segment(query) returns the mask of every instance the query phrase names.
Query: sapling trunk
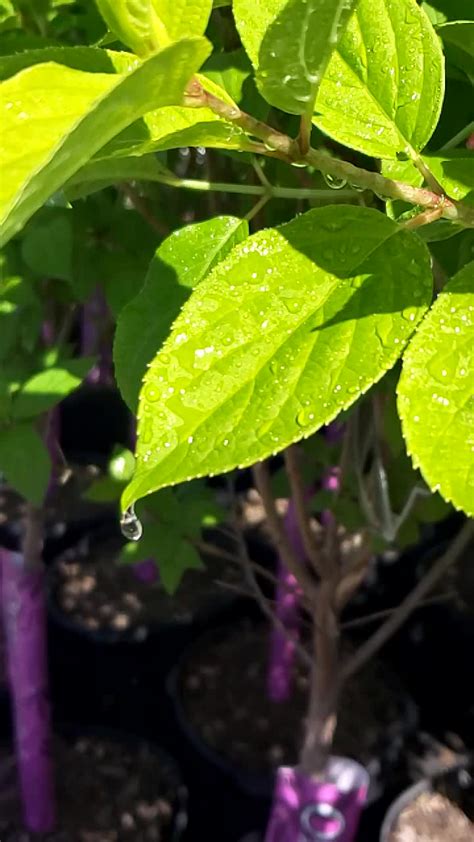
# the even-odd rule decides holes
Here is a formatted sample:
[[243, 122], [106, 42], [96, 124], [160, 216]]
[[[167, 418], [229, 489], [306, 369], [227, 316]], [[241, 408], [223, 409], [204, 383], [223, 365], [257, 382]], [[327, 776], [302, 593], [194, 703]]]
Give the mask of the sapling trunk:
[[323, 776], [331, 751], [333, 737], [336, 725], [339, 682], [339, 633], [338, 624], [333, 611], [333, 589], [329, 582], [322, 582], [317, 596], [313, 629], [313, 659], [309, 687], [309, 701], [304, 740], [300, 758], [301, 770], [310, 778]]
[[[269, 663], [267, 677], [267, 690], [269, 698], [276, 703], [286, 701], [290, 696], [296, 647], [300, 636], [300, 612], [301, 590], [294, 575], [289, 571], [280, 555], [277, 564], [277, 580], [275, 613], [286, 630], [287, 634], [279, 627], [275, 626], [271, 629]], [[294, 552], [304, 565], [305, 559], [304, 548], [297, 522], [294, 502], [290, 499], [284, 522], [284, 528], [289, 542]]]
[[42, 518], [39, 508], [28, 505], [26, 519], [22, 552], [16, 553], [0, 550], [3, 575], [2, 604], [7, 653], [9, 682], [13, 706], [17, 763], [25, 826], [29, 831], [41, 833], [52, 832], [55, 824], [55, 807], [51, 745], [51, 729], [48, 682], [44, 572], [41, 555], [43, 541]]

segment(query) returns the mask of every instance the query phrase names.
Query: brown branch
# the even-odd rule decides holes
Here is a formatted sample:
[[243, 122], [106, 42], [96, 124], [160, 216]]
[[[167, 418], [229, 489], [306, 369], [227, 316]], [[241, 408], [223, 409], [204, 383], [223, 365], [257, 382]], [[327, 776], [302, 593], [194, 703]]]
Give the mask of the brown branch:
[[289, 543], [280, 518], [278, 514], [272, 492], [270, 477], [267, 466], [264, 462], [259, 462], [252, 468], [257, 489], [261, 497], [270, 531], [277, 551], [289, 570], [295, 577], [303, 591], [311, 602], [315, 600], [318, 590], [317, 586], [306, 566], [300, 562]]
[[239, 556], [246, 579], [251, 590], [262, 612], [279, 631], [295, 646], [295, 650], [301, 659], [307, 666], [311, 666], [311, 659], [309, 655], [296, 638], [291, 633], [273, 610], [258, 584], [252, 564], [248, 554], [246, 545], [240, 529], [237, 526], [235, 535]]
[[24, 532], [22, 544], [23, 562], [25, 569], [32, 571], [42, 567], [43, 534], [43, 517], [41, 508], [30, 503], [26, 503]]
[[311, 563], [315, 571], [321, 576], [323, 572], [324, 559], [320, 553], [314, 536], [311, 530], [309, 515], [306, 504], [304, 485], [301, 476], [299, 464], [297, 447], [293, 445], [287, 448], [284, 453], [285, 465], [295, 509], [298, 526], [307, 558]]
[[[375, 612], [343, 623], [340, 628], [343, 630], [357, 628], [385, 618], [393, 614], [400, 606], [394, 606], [394, 607]], [[429, 598], [420, 602], [415, 608], [414, 610], [452, 600], [457, 594], [453, 591], [445, 594], [441, 594], [435, 597]]]
[[[241, 567], [241, 561], [239, 557], [225, 550], [219, 548], [207, 542], [199, 540], [194, 540], [190, 542], [201, 552], [205, 555], [209, 555], [226, 561], [237, 566]], [[275, 586], [278, 582], [277, 577], [261, 565], [251, 559], [252, 566], [256, 574], [257, 573], [264, 578], [265, 578]], [[232, 539], [236, 540], [235, 535], [232, 533]]]
[[437, 561], [396, 610], [356, 652], [343, 668], [342, 679], [346, 680], [367, 663], [398, 630], [442, 576], [457, 559], [469, 543], [474, 535], [474, 522], [468, 521], [460, 531], [443, 556]]
[[131, 185], [127, 183], [123, 183], [120, 187], [121, 191], [127, 198], [133, 207], [149, 225], [152, 228], [162, 237], [167, 237], [169, 233], [168, 227], [161, 222], [153, 213], [150, 209], [147, 203]]

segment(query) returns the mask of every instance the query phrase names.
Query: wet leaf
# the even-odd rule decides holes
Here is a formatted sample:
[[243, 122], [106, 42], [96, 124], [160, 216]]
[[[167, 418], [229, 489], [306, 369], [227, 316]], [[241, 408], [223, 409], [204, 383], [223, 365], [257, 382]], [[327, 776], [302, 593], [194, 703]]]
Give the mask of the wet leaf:
[[410, 156], [424, 147], [433, 133], [439, 118], [444, 92], [444, 70], [443, 57], [439, 39], [426, 15], [414, 0], [359, 0], [356, 11], [349, 22], [338, 48], [331, 58], [316, 100], [314, 123], [322, 130], [342, 144], [372, 156], [384, 158], [395, 158], [398, 152]]
[[1, 92], [2, 130], [0, 152], [0, 165], [5, 176], [2, 180], [0, 192], [0, 222], [2, 226], [1, 244], [7, 242], [45, 201], [52, 195], [109, 140], [147, 111], [158, 106], [180, 103], [185, 85], [210, 51], [205, 39], [190, 39], [173, 45], [154, 56], [131, 72], [123, 75], [87, 73], [51, 63], [31, 67], [2, 83]]
[[398, 405], [407, 446], [415, 467], [419, 467], [425, 480], [432, 490], [439, 490], [443, 497], [470, 515], [474, 515], [474, 396], [473, 391], [474, 341], [474, 262], [470, 262], [449, 281], [422, 322], [404, 355], [402, 375], [398, 387]]
[[155, 489], [198, 476], [216, 473], [253, 463], [314, 432], [355, 401], [394, 364], [431, 300], [432, 283], [427, 250], [418, 238], [374, 210], [345, 206], [312, 210], [280, 228], [260, 231], [236, 247], [193, 292], [175, 323], [170, 335], [148, 369], [140, 396], [136, 474], [121, 500], [125, 507]]
[[114, 346], [114, 358], [116, 379], [125, 401], [135, 412], [142, 381], [147, 367], [168, 335], [173, 324], [190, 293], [218, 262], [226, 256], [233, 247], [248, 235], [248, 222], [232, 217], [217, 217], [208, 221], [185, 227], [174, 232], [159, 248], [151, 264], [142, 290], [122, 311], [118, 320]]
[[43, 501], [48, 485], [51, 468], [51, 464], [47, 448], [31, 422], [21, 422], [0, 430], [0, 472], [4, 474], [9, 485], [30, 502], [39, 506]]

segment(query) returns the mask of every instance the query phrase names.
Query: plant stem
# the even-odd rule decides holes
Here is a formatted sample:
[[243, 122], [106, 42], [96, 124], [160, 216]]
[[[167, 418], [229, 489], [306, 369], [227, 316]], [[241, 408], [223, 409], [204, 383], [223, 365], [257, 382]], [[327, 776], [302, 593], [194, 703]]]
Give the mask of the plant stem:
[[167, 186], [194, 191], [207, 192], [232, 193], [253, 196], [267, 196], [271, 198], [295, 200], [301, 199], [318, 200], [338, 199], [342, 200], [355, 198], [355, 192], [349, 189], [336, 192], [330, 189], [302, 188], [282, 187], [268, 183], [268, 185], [254, 185], [208, 181], [199, 179], [184, 179], [172, 174], [157, 173], [154, 180]]
[[306, 113], [301, 116], [299, 133], [297, 141], [301, 155], [304, 156], [308, 153], [311, 147], [312, 115], [314, 103], [312, 99], [311, 104], [311, 112]]
[[316, 597], [318, 590], [317, 586], [306, 566], [300, 563], [287, 539], [281, 520], [278, 514], [272, 492], [269, 472], [266, 463], [260, 462], [255, 465], [253, 470], [256, 486], [262, 500], [269, 528], [270, 528], [275, 546], [279, 554], [290, 571], [294, 576], [310, 601], [313, 602]]
[[439, 208], [429, 208], [421, 213], [402, 223], [402, 227], [409, 230], [415, 230], [418, 228], [431, 223], [441, 218], [442, 216], [442, 208], [438, 207]]
[[377, 630], [357, 651], [354, 655], [346, 664], [342, 673], [343, 680], [346, 680], [367, 663], [393, 635], [407, 619], [443, 575], [462, 553], [474, 536], [474, 525], [473, 521], [468, 521], [460, 531], [446, 552], [432, 567], [424, 577], [391, 615]]
[[272, 608], [269, 602], [261, 591], [250, 559], [248, 555], [247, 548], [240, 529], [236, 526], [236, 541], [239, 553], [239, 557], [248, 583], [255, 598], [263, 614], [269, 619], [272, 624], [291, 646], [293, 651], [297, 652], [302, 661], [308, 666], [312, 663], [308, 654], [299, 642], [298, 636], [294, 629], [289, 628]]
[[265, 206], [271, 198], [271, 194], [265, 192], [256, 203], [252, 207], [249, 212], [245, 216], [246, 221], [251, 221]]
[[454, 136], [441, 147], [440, 151], [446, 151], [456, 147], [460, 143], [467, 138], [470, 134], [474, 132], [474, 120], [468, 124], [462, 129]]
[[428, 169], [426, 175], [436, 188], [442, 191], [440, 196], [432, 190], [414, 187], [353, 165], [348, 162], [333, 158], [325, 153], [310, 148], [306, 154], [301, 153], [299, 142], [294, 140], [241, 110], [235, 105], [231, 105], [204, 91], [198, 80], [193, 80], [188, 89], [186, 103], [190, 107], [209, 107], [216, 115], [238, 127], [251, 136], [264, 142], [262, 153], [279, 158], [291, 164], [309, 164], [325, 174], [334, 176], [358, 187], [371, 190], [381, 197], [388, 199], [401, 199], [411, 204], [418, 204], [425, 207], [442, 208], [442, 217], [452, 220], [458, 221], [466, 227], [474, 227], [474, 209], [468, 207], [447, 197]]
[[147, 203], [131, 185], [127, 183], [123, 183], [121, 186], [122, 193], [126, 196], [132, 206], [143, 218], [150, 226], [157, 233], [162, 237], [167, 237], [169, 233], [169, 230], [166, 225], [159, 220], [157, 218], [150, 209]]
[[318, 776], [324, 771], [331, 752], [332, 742], [337, 720], [337, 707], [339, 687], [339, 636], [332, 609], [332, 591], [330, 585], [324, 581], [320, 587], [316, 601], [315, 620], [313, 635], [313, 661], [310, 679], [310, 694], [304, 741], [300, 757], [300, 766], [303, 773], [310, 777]]
[[438, 195], [442, 196], [445, 192], [442, 186], [431, 171], [420, 155], [414, 152], [412, 159], [414, 164], [423, 177], [430, 190], [431, 190]]
[[[399, 606], [394, 607], [382, 610], [342, 623], [341, 627], [343, 630], [361, 627], [372, 623], [390, 616], [397, 611]], [[428, 598], [418, 603], [414, 610], [432, 605], [450, 601], [454, 599], [456, 595], [455, 591], [445, 593], [431, 598]]]
[[308, 512], [307, 511], [304, 486], [301, 477], [298, 461], [298, 452], [296, 446], [291, 446], [286, 449], [284, 454], [286, 470], [290, 485], [291, 492], [291, 496], [294, 502], [297, 521], [305, 552], [307, 558], [311, 563], [315, 571], [321, 575], [321, 566], [324, 560], [320, 553], [314, 536], [311, 530]]

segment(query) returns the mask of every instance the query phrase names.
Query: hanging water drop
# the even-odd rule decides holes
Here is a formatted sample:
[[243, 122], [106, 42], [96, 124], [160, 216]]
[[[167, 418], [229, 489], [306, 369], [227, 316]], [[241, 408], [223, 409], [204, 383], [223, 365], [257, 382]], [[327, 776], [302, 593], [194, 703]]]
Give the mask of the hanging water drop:
[[143, 533], [143, 526], [139, 519], [135, 513], [134, 505], [131, 505], [122, 515], [120, 522], [121, 532], [126, 539], [133, 541], [139, 541]]
[[323, 176], [325, 181], [328, 186], [332, 189], [338, 190], [344, 188], [347, 184], [347, 180], [342, 178], [337, 177], [326, 172]]

